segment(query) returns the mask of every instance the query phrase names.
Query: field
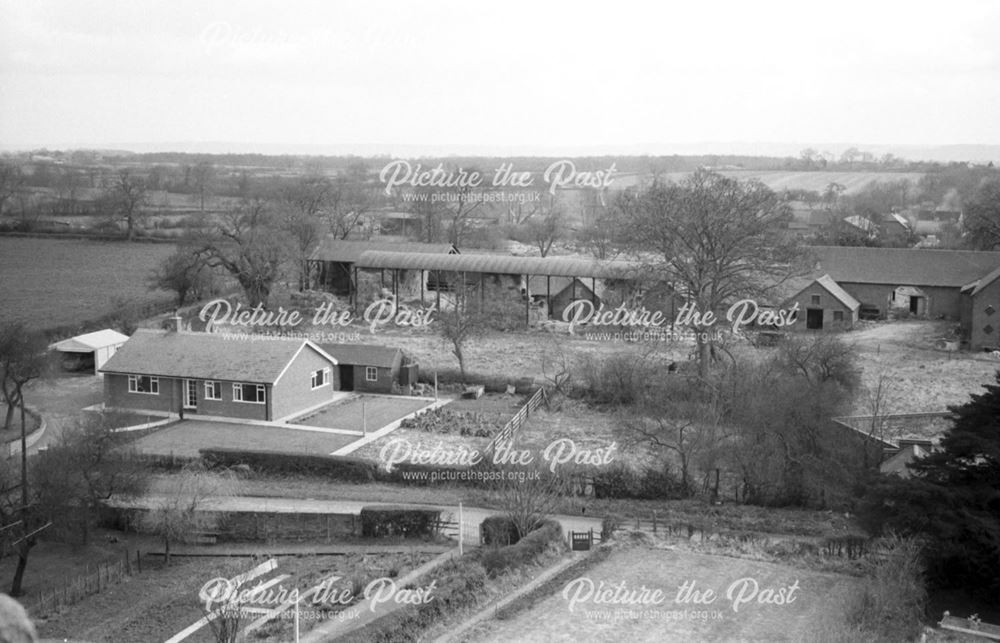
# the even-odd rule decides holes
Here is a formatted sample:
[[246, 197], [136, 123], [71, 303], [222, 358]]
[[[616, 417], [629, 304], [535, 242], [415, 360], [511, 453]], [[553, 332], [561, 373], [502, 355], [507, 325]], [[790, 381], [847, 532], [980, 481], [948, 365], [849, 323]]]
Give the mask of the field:
[[0, 237], [0, 302], [0, 322], [19, 320], [41, 330], [75, 324], [100, 317], [113, 311], [119, 302], [147, 303], [167, 299], [172, 295], [164, 291], [150, 291], [147, 282], [150, 273], [157, 263], [174, 251], [173, 244], [105, 242], [48, 238], [29, 238]]
[[[821, 641], [843, 618], [847, 599], [857, 583], [853, 578], [756, 561], [675, 550], [634, 548], [615, 552], [610, 558], [561, 587], [555, 593], [537, 602], [532, 608], [508, 619], [489, 621], [464, 640], [494, 643], [513, 640], [526, 642], [561, 641], [716, 641], [746, 640], [767, 641]], [[683, 583], [696, 592], [715, 591], [715, 599], [699, 604], [694, 593], [684, 594], [679, 591]], [[642, 588], [648, 589], [646, 602], [625, 603], [610, 597], [631, 594], [638, 598]], [[760, 597], [783, 595], [793, 599], [783, 604], [757, 602]], [[604, 584], [605, 593], [587, 593], [591, 581], [595, 589]], [[654, 590], [662, 591], [661, 601], [651, 597]], [[623, 582], [625, 591], [616, 592]]]
[[[830, 183], [836, 183], [845, 186], [845, 194], [853, 194], [873, 181], [884, 182], [907, 180], [915, 185], [924, 174], [909, 172], [837, 171], [766, 171], [736, 170], [720, 172], [724, 175], [741, 180], [757, 179], [775, 191], [803, 189], [823, 193]], [[681, 180], [687, 173], [669, 173], [669, 179]]]

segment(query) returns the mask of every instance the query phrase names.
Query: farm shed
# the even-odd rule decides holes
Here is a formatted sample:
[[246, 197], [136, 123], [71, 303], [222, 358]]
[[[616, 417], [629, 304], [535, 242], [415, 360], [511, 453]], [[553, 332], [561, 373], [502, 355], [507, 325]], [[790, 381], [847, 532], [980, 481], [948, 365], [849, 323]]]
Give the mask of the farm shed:
[[[332, 292], [337, 295], [350, 297], [353, 302], [358, 289], [357, 262], [366, 251], [388, 251], [421, 254], [458, 254], [458, 249], [450, 243], [429, 243], [390, 241], [361, 241], [337, 239], [328, 234], [308, 259], [311, 287]], [[376, 269], [380, 266], [369, 266]]]
[[562, 320], [563, 311], [574, 301], [581, 299], [592, 302], [595, 308], [599, 307], [602, 303], [602, 298], [597, 292], [603, 292], [602, 283], [595, 280], [589, 285], [577, 278], [558, 276], [554, 277], [540, 276], [531, 276], [529, 283], [529, 293], [534, 300], [546, 302], [549, 319]]
[[392, 394], [394, 385], [408, 385], [416, 382], [416, 373], [408, 374], [405, 382], [401, 382], [400, 378], [404, 357], [401, 349], [375, 345], [349, 344], [320, 344], [321, 348], [338, 361], [340, 386], [341, 390]]
[[[563, 257], [519, 257], [507, 255], [467, 254], [427, 254], [383, 251], [367, 251], [358, 260], [354, 269], [365, 268], [391, 270], [393, 274], [393, 293], [397, 291], [398, 273], [409, 270], [436, 271], [454, 282], [463, 281], [468, 284], [484, 284], [487, 277], [506, 277], [530, 288], [530, 280], [532, 276], [552, 277], [589, 278], [591, 292], [596, 289], [596, 279], [630, 280], [638, 278], [642, 273], [643, 265], [625, 261], [608, 261]], [[523, 296], [526, 324], [530, 322], [531, 296]], [[436, 306], [440, 307], [440, 290], [437, 290]], [[425, 298], [422, 290], [421, 301]]]
[[1000, 266], [1000, 252], [989, 252], [925, 249], [846, 247], [811, 247], [810, 250], [816, 260], [816, 274], [828, 274], [836, 283], [864, 306], [878, 309], [880, 318], [886, 318], [891, 308], [902, 308], [914, 315], [959, 320], [961, 313], [961, 290], [967, 285], [981, 278]]
[[784, 302], [781, 308], [788, 309], [798, 304], [798, 311], [795, 323], [788, 329], [793, 330], [850, 330], [858, 320], [860, 303], [843, 289], [828, 274], [815, 279]]
[[87, 370], [99, 375], [101, 368], [129, 338], [123, 334], [111, 329], [105, 329], [98, 331], [80, 335], [52, 344], [50, 348], [64, 354], [63, 365], [68, 370]]
[[265, 421], [271, 421], [297, 415], [331, 401], [338, 386], [338, 361], [309, 340], [272, 338], [260, 341], [243, 340], [207, 333], [139, 329], [103, 367], [105, 407], [170, 414], [221, 417]]
[[961, 327], [963, 336], [967, 339], [971, 350], [1000, 350], [1000, 268], [997, 269], [961, 289], [962, 304], [961, 309]]

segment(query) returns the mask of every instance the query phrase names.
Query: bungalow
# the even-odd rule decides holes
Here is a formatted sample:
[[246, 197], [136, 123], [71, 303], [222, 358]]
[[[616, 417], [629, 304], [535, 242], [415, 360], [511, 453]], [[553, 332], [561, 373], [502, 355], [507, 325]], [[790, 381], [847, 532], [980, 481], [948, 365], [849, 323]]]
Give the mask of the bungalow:
[[320, 348], [338, 362], [338, 371], [341, 390], [392, 394], [395, 385], [406, 386], [416, 382], [416, 372], [411, 373], [403, 366], [404, 356], [401, 349], [372, 345], [350, 344], [321, 344]]
[[331, 401], [338, 387], [338, 361], [310, 340], [269, 338], [265, 341], [234, 339], [208, 333], [181, 332], [176, 330], [158, 331], [140, 329], [103, 365], [105, 406], [118, 409], [157, 412], [183, 416], [190, 414], [265, 421], [273, 421], [297, 415]]
[[827, 273], [815, 279], [785, 301], [782, 307], [788, 309], [796, 305], [799, 307], [795, 323], [789, 328], [793, 330], [850, 330], [857, 321], [861, 304], [836, 283]]

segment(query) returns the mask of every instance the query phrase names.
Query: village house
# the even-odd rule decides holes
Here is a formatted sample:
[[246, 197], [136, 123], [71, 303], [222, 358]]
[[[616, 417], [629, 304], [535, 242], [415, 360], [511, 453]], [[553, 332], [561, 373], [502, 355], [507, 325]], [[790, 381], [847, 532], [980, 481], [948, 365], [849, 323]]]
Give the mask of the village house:
[[140, 329], [103, 365], [105, 406], [113, 409], [155, 412], [172, 415], [212, 416], [263, 421], [274, 421], [295, 416], [333, 400], [333, 392], [339, 389], [338, 361], [310, 340], [269, 338], [265, 340], [233, 339], [208, 333], [180, 332], [176, 330], [159, 331]]

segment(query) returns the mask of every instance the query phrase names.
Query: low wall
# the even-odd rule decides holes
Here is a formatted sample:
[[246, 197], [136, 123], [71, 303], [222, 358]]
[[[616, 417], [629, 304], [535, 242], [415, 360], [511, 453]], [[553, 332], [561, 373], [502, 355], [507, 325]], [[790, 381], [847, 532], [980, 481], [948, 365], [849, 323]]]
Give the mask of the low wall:
[[[43, 436], [47, 428], [47, 424], [45, 420], [38, 411], [29, 407], [25, 409], [26, 414], [39, 422], [39, 427], [26, 436], [26, 444], [29, 449], [37, 443]], [[8, 457], [12, 457], [21, 453], [21, 441], [19, 437], [6, 443], [0, 449], [0, 453], [5, 453]]]

